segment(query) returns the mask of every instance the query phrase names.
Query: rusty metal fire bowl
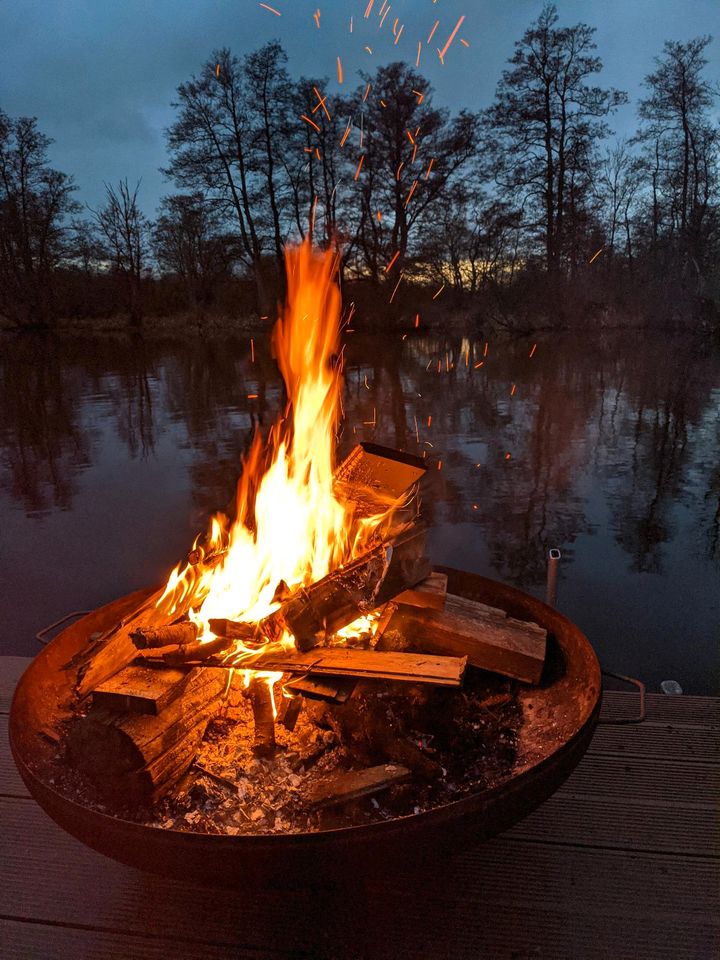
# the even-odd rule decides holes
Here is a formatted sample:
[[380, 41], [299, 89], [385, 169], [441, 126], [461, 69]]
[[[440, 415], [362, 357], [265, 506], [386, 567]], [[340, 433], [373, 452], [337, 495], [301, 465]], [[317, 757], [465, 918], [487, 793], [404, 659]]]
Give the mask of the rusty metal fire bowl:
[[473, 574], [440, 568], [449, 578], [449, 591], [507, 611], [511, 617], [535, 621], [548, 631], [548, 656], [542, 681], [538, 686], [521, 686], [518, 696], [523, 718], [518, 735], [518, 760], [507, 778], [492, 788], [411, 816], [340, 829], [282, 835], [234, 836], [199, 834], [157, 828], [123, 820], [86, 807], [61, 795], [43, 776], [44, 762], [56, 748], [43, 733], [68, 711], [73, 675], [61, 667], [86, 644], [91, 634], [107, 629], [132, 610], [149, 591], [140, 591], [103, 606], [64, 630], [36, 657], [19, 682], [11, 708], [9, 734], [13, 756], [23, 780], [35, 800], [63, 829], [100, 853], [137, 868], [167, 876], [224, 887], [257, 882], [269, 882], [278, 877], [301, 879], [331, 873], [353, 877], [359, 870], [388, 871], [398, 864], [422, 867], [493, 836], [522, 819], [556, 791], [578, 763], [591, 741], [599, 714], [601, 694], [600, 669], [594, 652], [582, 632], [558, 611], [520, 590]]

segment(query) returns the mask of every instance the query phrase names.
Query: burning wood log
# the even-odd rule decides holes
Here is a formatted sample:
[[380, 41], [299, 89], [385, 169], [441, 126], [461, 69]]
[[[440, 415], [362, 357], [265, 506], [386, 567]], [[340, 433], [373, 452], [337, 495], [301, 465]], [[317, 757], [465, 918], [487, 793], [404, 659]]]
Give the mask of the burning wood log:
[[225, 671], [203, 670], [195, 672], [186, 685], [183, 696], [176, 699], [158, 715], [120, 714], [105, 707], [93, 706], [85, 717], [78, 719], [69, 731], [67, 743], [68, 753], [73, 764], [91, 780], [102, 794], [122, 804], [137, 804], [155, 799], [170, 789], [184, 774], [192, 762], [204, 735], [208, 723], [222, 708], [227, 676]]
[[447, 592], [447, 575], [433, 572], [429, 577], [415, 586], [400, 593], [394, 598], [394, 602], [405, 605], [429, 609], [443, 609]]
[[248, 689], [248, 695], [251, 701], [255, 726], [253, 752], [259, 757], [271, 757], [275, 752], [276, 746], [275, 733], [273, 692], [271, 687], [266, 681], [256, 677], [251, 682]]
[[510, 618], [502, 611], [448, 593], [443, 611], [404, 607], [399, 607], [387, 628], [386, 636], [395, 630], [399, 631], [414, 649], [436, 654], [467, 656], [469, 663], [473, 666], [505, 675], [529, 683], [538, 683], [542, 673], [546, 650], [546, 631], [535, 624]]
[[278, 720], [286, 729], [290, 731], [294, 730], [302, 708], [303, 702], [303, 697], [298, 694], [291, 696], [283, 696], [278, 714]]
[[189, 679], [197, 671], [135, 664], [131, 664], [101, 684], [92, 691], [92, 701], [94, 706], [125, 712], [157, 715], [182, 694]]
[[297, 678], [285, 683], [284, 688], [293, 694], [300, 695], [312, 700], [341, 703], [346, 701], [353, 691], [357, 682], [355, 677], [320, 676], [316, 677], [310, 675], [303, 677]]
[[[260, 632], [271, 638], [277, 638], [285, 629], [293, 635], [299, 650], [307, 651], [362, 615], [371, 612], [393, 598], [397, 593], [424, 580], [430, 571], [429, 561], [424, 555], [426, 529], [414, 526], [389, 544], [378, 546], [362, 557], [333, 572], [310, 586], [299, 591], [259, 625]], [[233, 632], [228, 622], [213, 621], [213, 632]]]
[[385, 679], [456, 687], [461, 685], [467, 662], [467, 656], [434, 656], [421, 653], [408, 653], [382, 652], [334, 647], [317, 649], [303, 653], [280, 650], [269, 651], [244, 659], [240, 664], [231, 662], [219, 662], [213, 659], [204, 662], [206, 666], [274, 672], [353, 677], [364, 679]]
[[198, 634], [198, 626], [191, 620], [158, 627], [144, 626], [138, 627], [130, 633], [130, 638], [138, 649], [155, 648], [178, 645], [187, 645], [195, 642]]
[[307, 798], [311, 805], [318, 808], [341, 804], [380, 792], [395, 784], [405, 782], [411, 777], [411, 771], [402, 765], [384, 764], [360, 770], [342, 773], [324, 779], [316, 783], [308, 793]]
[[354, 447], [348, 456], [338, 467], [335, 474], [335, 482], [343, 498], [354, 503], [357, 515], [372, 515], [382, 512], [391, 503], [396, 502], [420, 480], [427, 470], [427, 464], [417, 456], [368, 442], [363, 442]]

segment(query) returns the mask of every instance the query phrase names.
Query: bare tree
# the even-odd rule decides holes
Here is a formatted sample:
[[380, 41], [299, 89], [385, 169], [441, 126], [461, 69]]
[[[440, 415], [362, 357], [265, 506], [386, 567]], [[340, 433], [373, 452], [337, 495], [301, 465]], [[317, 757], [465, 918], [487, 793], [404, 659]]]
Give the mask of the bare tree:
[[139, 180], [132, 191], [126, 179], [119, 182], [117, 188], [105, 183], [106, 201], [102, 207], [91, 211], [97, 225], [100, 237], [115, 274], [121, 279], [125, 292], [125, 303], [132, 325], [139, 325], [142, 319], [141, 280], [148, 250], [149, 224], [138, 203]]
[[53, 272], [63, 256], [68, 217], [80, 207], [71, 197], [75, 187], [71, 177], [48, 166], [47, 151], [52, 141], [38, 130], [36, 118], [23, 117], [13, 120], [0, 110], [0, 307], [19, 325], [46, 325], [54, 318]]
[[546, 5], [538, 18], [515, 45], [515, 52], [498, 86], [495, 101], [487, 113], [495, 177], [501, 189], [520, 196], [527, 204], [530, 231], [537, 231], [542, 241], [546, 268], [551, 275], [558, 270], [566, 253], [566, 219], [572, 215], [579, 216], [590, 178], [596, 144], [609, 133], [604, 118], [627, 99], [625, 93], [612, 89], [606, 90], [588, 83], [590, 77], [601, 70], [602, 62], [595, 54], [594, 28], [581, 23], [571, 27], [557, 27], [558, 15], [554, 5]]

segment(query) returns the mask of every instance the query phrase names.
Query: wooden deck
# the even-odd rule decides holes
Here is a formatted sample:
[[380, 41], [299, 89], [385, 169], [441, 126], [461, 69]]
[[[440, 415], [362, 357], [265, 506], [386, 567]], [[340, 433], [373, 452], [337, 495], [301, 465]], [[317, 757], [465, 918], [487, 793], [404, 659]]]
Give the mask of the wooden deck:
[[[712, 698], [649, 696], [647, 721], [639, 726], [600, 726], [587, 756], [565, 786], [531, 816], [508, 833], [455, 859], [446, 877], [407, 877], [391, 886], [377, 881], [344, 894], [323, 885], [321, 876], [311, 889], [215, 891], [145, 875], [95, 854], [58, 829], [28, 796], [10, 758], [6, 729], [12, 688], [28, 661], [21, 658], [0, 658], [0, 948], [4, 960], [211, 960], [273, 957], [314, 960], [379, 960], [383, 958], [549, 960], [720, 958], [720, 857], [717, 816], [720, 779], [720, 700]], [[637, 706], [632, 694], [609, 693], [605, 698], [604, 715], [625, 716]]]

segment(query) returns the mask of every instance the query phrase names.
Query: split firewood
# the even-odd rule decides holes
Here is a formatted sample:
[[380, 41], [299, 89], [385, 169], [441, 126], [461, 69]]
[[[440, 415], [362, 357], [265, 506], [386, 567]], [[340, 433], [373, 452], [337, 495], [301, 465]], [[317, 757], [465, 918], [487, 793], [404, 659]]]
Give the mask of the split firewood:
[[380, 792], [395, 784], [405, 782], [411, 777], [411, 771], [403, 766], [391, 764], [384, 764], [362, 770], [340, 773], [317, 782], [306, 794], [306, 798], [313, 807], [320, 808], [344, 803]]
[[240, 663], [229, 660], [219, 661], [213, 658], [203, 661], [206, 666], [259, 671], [352, 677], [363, 679], [386, 679], [453, 687], [461, 685], [467, 662], [467, 656], [437, 656], [418, 653], [400, 653], [342, 648], [319, 648], [303, 653], [280, 650], [274, 650], [243, 659]]
[[190, 620], [158, 627], [146, 626], [139, 626], [130, 633], [130, 638], [138, 649], [155, 648], [177, 645], [187, 645], [196, 641], [198, 633], [198, 625]]
[[65, 665], [65, 669], [76, 670], [75, 691], [81, 699], [87, 697], [94, 689], [131, 662], [137, 654], [137, 649], [130, 635], [141, 627], [157, 627], [162, 626], [184, 614], [187, 610], [191, 601], [189, 596], [172, 611], [168, 611], [165, 605], [157, 606], [165, 592], [163, 587], [154, 593], [134, 611], [101, 635], [94, 639]]
[[208, 723], [222, 708], [227, 676], [225, 671], [203, 670], [195, 672], [189, 680], [184, 693], [158, 715], [120, 714], [106, 707], [92, 706], [87, 715], [78, 719], [71, 727], [67, 741], [68, 754], [74, 766], [88, 777], [102, 794], [124, 804], [142, 803], [155, 799], [173, 787], [192, 763], [202, 740]]
[[396, 595], [394, 601], [399, 604], [430, 609], [443, 609], [447, 592], [447, 575], [433, 572], [429, 577], [415, 586]]
[[338, 467], [335, 474], [335, 483], [343, 499], [354, 503], [356, 516], [369, 516], [383, 511], [410, 491], [426, 472], [427, 464], [417, 456], [368, 442], [364, 442], [354, 447], [346, 459]]
[[302, 708], [303, 702], [303, 697], [297, 694], [293, 696], [282, 696], [281, 703], [278, 713], [278, 720], [286, 729], [290, 731], [294, 730]]
[[268, 637], [277, 638], [285, 629], [293, 635], [298, 649], [304, 651], [310, 649], [362, 615], [369, 613], [393, 598], [397, 593], [422, 581], [430, 573], [430, 563], [424, 555], [426, 530], [416, 525], [402, 533], [390, 544], [378, 546], [360, 558], [333, 572], [315, 583], [298, 591], [277, 610], [260, 624], [260, 629]]
[[284, 684], [284, 688], [294, 694], [313, 700], [342, 703], [346, 701], [353, 691], [357, 682], [356, 678], [352, 677], [324, 676], [314, 676], [309, 675], [293, 679]]
[[269, 684], [262, 679], [254, 678], [248, 688], [248, 693], [252, 706], [254, 721], [254, 734], [253, 751], [257, 756], [266, 757], [272, 756], [276, 750], [273, 692]]
[[131, 664], [95, 688], [92, 692], [93, 705], [119, 711], [157, 715], [182, 694], [189, 679], [199, 669], [173, 669], [153, 665]]
[[430, 653], [467, 657], [471, 665], [530, 683], [538, 683], [542, 673], [546, 650], [546, 631], [536, 624], [511, 618], [501, 611], [448, 593], [444, 610], [438, 611], [400, 606], [387, 628], [386, 636], [396, 630], [411, 644], [411, 649], [420, 650]]

